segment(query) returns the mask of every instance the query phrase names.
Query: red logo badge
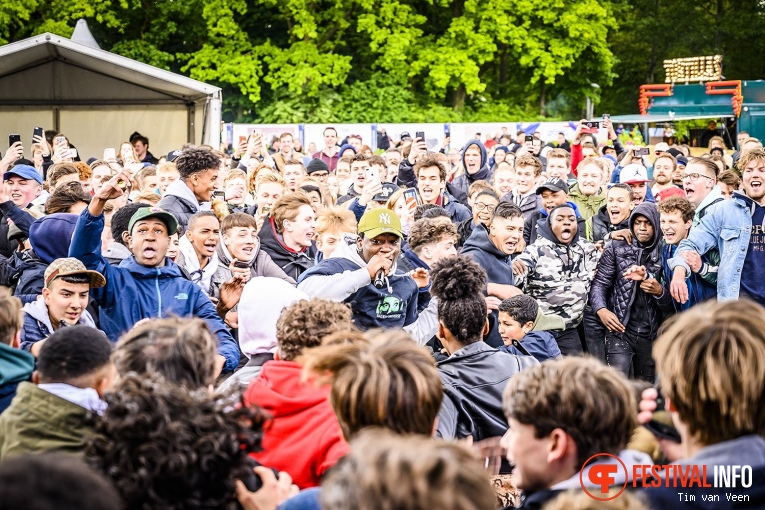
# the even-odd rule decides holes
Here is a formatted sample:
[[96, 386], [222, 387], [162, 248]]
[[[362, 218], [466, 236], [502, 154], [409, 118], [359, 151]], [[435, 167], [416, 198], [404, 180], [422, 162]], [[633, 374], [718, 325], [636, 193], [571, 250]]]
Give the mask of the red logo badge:
[[[629, 473], [626, 466], [623, 461], [614, 455], [606, 453], [600, 453], [592, 456], [585, 462], [580, 470], [580, 484], [585, 493], [590, 497], [599, 501], [609, 501], [618, 497], [626, 488]], [[586, 486], [584, 478], [585, 466], [589, 465], [591, 461], [598, 460], [599, 457], [604, 458], [614, 458], [619, 464], [597, 464], [591, 465], [587, 471], [587, 479], [588, 485], [595, 486], [591, 493]], [[619, 471], [624, 471], [624, 482], [619, 492], [614, 495], [607, 497], [602, 497], [609, 493], [609, 489], [616, 484], [616, 476]]]

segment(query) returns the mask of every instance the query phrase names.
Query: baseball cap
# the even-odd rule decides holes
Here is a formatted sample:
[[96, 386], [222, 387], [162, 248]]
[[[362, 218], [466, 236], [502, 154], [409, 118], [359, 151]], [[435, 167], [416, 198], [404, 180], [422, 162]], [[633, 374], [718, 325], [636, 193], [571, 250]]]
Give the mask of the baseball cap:
[[130, 219], [128, 227], [128, 232], [131, 233], [135, 223], [152, 217], [160, 219], [167, 227], [169, 236], [176, 233], [178, 229], [178, 222], [176, 218], [173, 214], [158, 207], [146, 207], [138, 210]]
[[373, 201], [378, 202], [387, 202], [388, 200], [399, 188], [397, 185], [390, 183], [383, 183], [381, 192], [377, 194], [373, 197]]
[[546, 180], [536, 188], [536, 194], [541, 194], [545, 190], [549, 190], [554, 192], [563, 191], [567, 194], [569, 193], [569, 188], [565, 181], [559, 178], [551, 178]]
[[367, 238], [373, 238], [386, 233], [391, 233], [403, 239], [401, 223], [399, 217], [392, 210], [385, 208], [377, 208], [368, 211], [363, 215], [358, 225], [358, 233], [363, 234]]
[[21, 164], [13, 167], [9, 170], [3, 174], [3, 181], [6, 181], [13, 175], [26, 179], [30, 179], [35, 180], [38, 184], [43, 185], [43, 180], [42, 175], [33, 167], [26, 165]]
[[306, 170], [309, 175], [313, 173], [320, 172], [325, 172], [329, 173], [329, 167], [326, 162], [320, 159], [316, 158], [311, 160], [306, 167]]
[[70, 257], [66, 258], [60, 258], [53, 261], [46, 269], [44, 275], [44, 282], [46, 289], [56, 279], [60, 277], [77, 275], [81, 276], [85, 276], [89, 278], [89, 284], [91, 288], [97, 288], [102, 287], [107, 283], [104, 277], [101, 273], [92, 270], [88, 270], [82, 262], [75, 258]]
[[401, 141], [410, 140], [411, 140], [411, 136], [409, 132], [407, 131], [401, 133], [400, 138]]
[[682, 165], [683, 167], [687, 166], [688, 161], [686, 157], [681, 155], [676, 158], [676, 161], [678, 165]]
[[669, 149], [669, 145], [665, 142], [661, 142], [656, 144], [654, 148], [654, 152], [655, 154], [661, 152], [667, 152]]
[[629, 164], [621, 169], [619, 180], [620, 183], [629, 184], [636, 184], [649, 182], [646, 168], [641, 165], [635, 164]]
[[167, 154], [166, 159], [166, 161], [170, 162], [174, 161], [177, 157], [181, 155], [182, 151], [180, 149], [176, 149], [176, 150], [171, 151]]
[[675, 196], [686, 197], [685, 191], [678, 187], [674, 186], [663, 190], [659, 192], [655, 195], [655, 199], [656, 203], [657, 203], [670, 197]]

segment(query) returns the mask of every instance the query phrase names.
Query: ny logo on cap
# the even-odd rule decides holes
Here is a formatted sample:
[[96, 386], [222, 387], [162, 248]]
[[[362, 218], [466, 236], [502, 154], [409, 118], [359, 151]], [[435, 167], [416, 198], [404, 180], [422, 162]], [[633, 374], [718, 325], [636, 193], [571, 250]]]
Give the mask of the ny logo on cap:
[[388, 197], [391, 193], [392, 192], [391, 188], [384, 188], [381, 193], [384, 197]]
[[391, 223], [391, 219], [390, 214], [386, 213], [381, 213], [379, 216], [379, 221], [381, 224], [385, 224], [390, 225]]

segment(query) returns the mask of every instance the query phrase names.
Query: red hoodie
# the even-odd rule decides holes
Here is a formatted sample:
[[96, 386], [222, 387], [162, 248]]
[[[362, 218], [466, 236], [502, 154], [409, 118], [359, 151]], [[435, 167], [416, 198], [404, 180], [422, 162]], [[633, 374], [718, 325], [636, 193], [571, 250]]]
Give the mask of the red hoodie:
[[258, 404], [274, 416], [272, 426], [265, 433], [263, 441], [264, 451], [252, 455], [256, 460], [265, 466], [288, 472], [300, 490], [320, 485], [322, 475], [350, 450], [344, 439], [340, 426], [329, 402], [330, 385], [318, 387], [311, 382], [302, 381], [302, 367], [297, 362], [276, 360], [265, 363], [259, 376], [252, 380], [244, 395], [245, 404]]

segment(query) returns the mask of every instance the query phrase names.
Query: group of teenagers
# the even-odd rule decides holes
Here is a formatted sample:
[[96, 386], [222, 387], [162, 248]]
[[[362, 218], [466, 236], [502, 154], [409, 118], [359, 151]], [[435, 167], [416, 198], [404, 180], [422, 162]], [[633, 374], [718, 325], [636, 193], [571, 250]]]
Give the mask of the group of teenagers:
[[[5, 203], [0, 203], [0, 285], [0, 457], [0, 499], [45, 497], [41, 477], [83, 508], [498, 508], [588, 508], [579, 474], [594, 468], [590, 456], [607, 452], [628, 465], [673, 461], [729, 462], [738, 454], [753, 466], [765, 468], [765, 444], [758, 410], [765, 359], [760, 339], [765, 290], [756, 278], [765, 252], [765, 151], [756, 139], [743, 140], [733, 168], [716, 156], [685, 157], [676, 147], [623, 147], [609, 123], [604, 123], [609, 142], [601, 145], [582, 121], [567, 149], [525, 137], [498, 139], [489, 149], [479, 140], [468, 141], [455, 162], [446, 151], [429, 153], [425, 140], [414, 138], [371, 158], [352, 143], [338, 145], [334, 128], [324, 130], [326, 147], [307, 162], [293, 154], [286, 132], [278, 151], [269, 151], [260, 135], [249, 136], [230, 156], [205, 146], [185, 146], [152, 163], [145, 136], [131, 142], [113, 160], [76, 161], [67, 141], [48, 146], [42, 169], [20, 151], [2, 160]], [[660, 508], [669, 491], [619, 495], [626, 508]], [[102, 487], [89, 507], [76, 484]], [[669, 405], [657, 409], [657, 380]], [[73, 470], [71, 456], [85, 463]]]

